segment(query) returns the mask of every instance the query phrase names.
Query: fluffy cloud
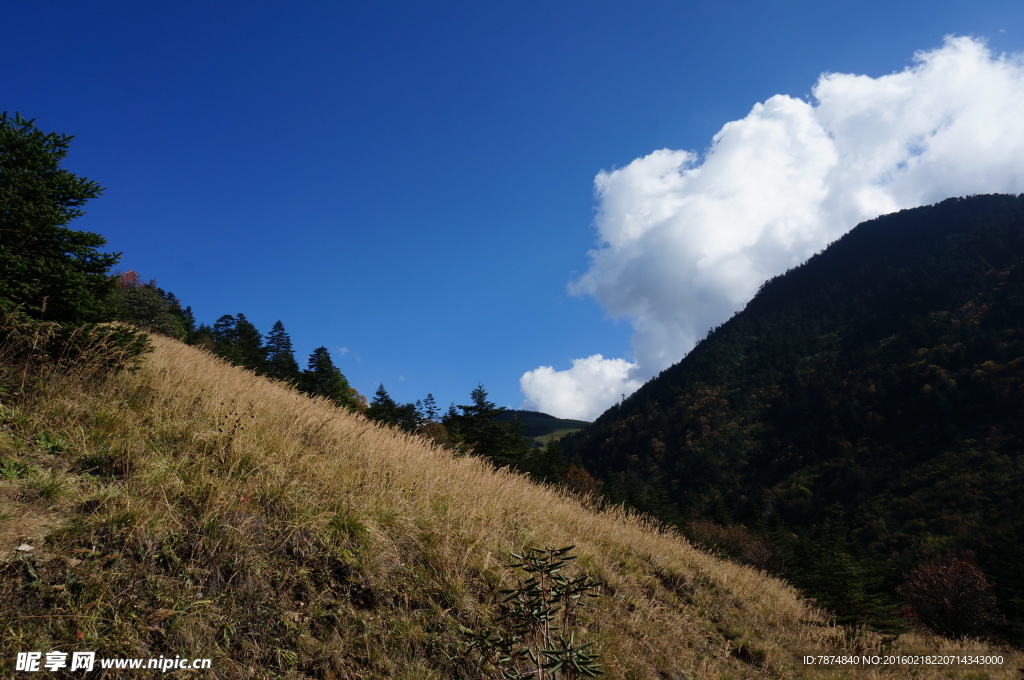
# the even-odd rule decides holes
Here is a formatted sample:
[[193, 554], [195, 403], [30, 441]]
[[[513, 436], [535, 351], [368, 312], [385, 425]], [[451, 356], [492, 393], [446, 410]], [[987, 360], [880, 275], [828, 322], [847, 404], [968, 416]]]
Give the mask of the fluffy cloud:
[[606, 359], [599, 353], [586, 358], [573, 360], [572, 369], [556, 372], [552, 366], [543, 366], [526, 373], [520, 378], [523, 392], [534, 395], [531, 408], [563, 418], [582, 419], [591, 419], [625, 394], [630, 394], [642, 384], [642, 380], [631, 376], [636, 366], [623, 359]]
[[805, 260], [860, 222], [888, 212], [934, 202], [953, 195], [1024, 191], [1024, 64], [1021, 56], [994, 56], [980, 40], [950, 36], [941, 48], [915, 55], [915, 63], [906, 70], [877, 78], [846, 74], [825, 74], [819, 79], [808, 102], [780, 94], [754, 106], [746, 118], [723, 125], [703, 157], [689, 151], [662, 149], [612, 171], [603, 171], [595, 178], [597, 247], [590, 252], [590, 269], [569, 285], [570, 293], [593, 296], [615, 318], [626, 318], [633, 327], [633, 361], [595, 356], [576, 360], [568, 371], [541, 366], [520, 378], [527, 405], [562, 417], [592, 418], [654, 374], [682, 358], [706, 332], [743, 307], [763, 281]]

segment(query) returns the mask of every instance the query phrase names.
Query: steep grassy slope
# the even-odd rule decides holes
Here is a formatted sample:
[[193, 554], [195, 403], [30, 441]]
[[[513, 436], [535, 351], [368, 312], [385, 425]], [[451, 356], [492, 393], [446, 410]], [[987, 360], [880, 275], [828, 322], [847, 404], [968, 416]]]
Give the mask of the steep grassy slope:
[[[468, 456], [459, 458], [224, 363], [195, 348], [154, 337], [155, 350], [140, 369], [99, 382], [43, 367], [23, 392], [9, 370], [0, 403], [0, 675], [11, 677], [16, 652], [94, 650], [107, 657], [212, 657], [214, 678], [481, 678], [466, 647], [466, 630], [482, 630], [492, 624], [500, 589], [515, 582], [509, 555], [528, 546], [577, 546], [574, 568], [605, 583], [575, 626], [581, 638], [594, 641], [609, 678], [935, 677], [936, 668], [850, 669], [802, 665], [802, 654], [882, 652], [882, 639], [830, 626], [790, 588], [751, 569], [713, 558], [643, 520], [616, 510], [598, 511]], [[941, 673], [944, 678], [1011, 678], [1024, 660], [1009, 654], [1003, 667], [954, 666]], [[893, 643], [896, 650], [929, 652], [989, 649], [908, 635]]]

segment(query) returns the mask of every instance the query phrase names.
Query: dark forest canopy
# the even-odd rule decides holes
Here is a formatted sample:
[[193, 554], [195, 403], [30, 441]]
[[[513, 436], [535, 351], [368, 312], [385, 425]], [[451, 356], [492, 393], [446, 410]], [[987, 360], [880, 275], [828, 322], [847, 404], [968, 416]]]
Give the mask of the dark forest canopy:
[[[607, 495], [690, 529], [706, 542], [741, 553], [760, 540], [763, 556], [747, 560], [785, 573], [850, 620], [891, 620], [894, 592], [914, 568], [956, 561], [977, 566], [998, 585], [999, 607], [1010, 623], [999, 627], [997, 613], [984, 625], [1020, 641], [1024, 619], [1022, 460], [1024, 425], [1024, 196], [974, 196], [888, 215], [862, 224], [806, 263], [766, 283], [746, 309], [715, 330], [688, 355], [586, 429], [563, 440], [567, 457], [579, 456], [589, 471], [604, 481]], [[841, 571], [841, 562], [856, 573], [860, 594], [840, 594], [822, 575]]]

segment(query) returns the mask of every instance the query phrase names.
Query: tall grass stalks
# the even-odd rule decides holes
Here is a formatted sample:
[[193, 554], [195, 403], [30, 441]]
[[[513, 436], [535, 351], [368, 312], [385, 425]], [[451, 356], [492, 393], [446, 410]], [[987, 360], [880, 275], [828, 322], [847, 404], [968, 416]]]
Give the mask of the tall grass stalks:
[[[121, 371], [100, 380], [93, 371], [53, 370], [38, 380], [33, 398], [3, 401], [3, 459], [46, 472], [54, 490], [45, 497], [30, 490], [32, 475], [0, 480], [0, 498], [13, 509], [0, 516], [0, 526], [21, 523], [21, 533], [1, 533], [0, 560], [0, 674], [18, 651], [93, 649], [109, 656], [183, 655], [212, 658], [216, 678], [478, 678], [464, 632], [494, 625], [501, 590], [514, 584], [513, 555], [536, 546], [576, 546], [572, 575], [586, 575], [604, 584], [575, 623], [580, 638], [593, 642], [609, 678], [671, 678], [930, 677], [920, 668], [805, 665], [804, 654], [866, 654], [905, 649], [988, 650], [1013, 660], [1001, 667], [950, 666], [942, 677], [1013, 678], [1022, 658], [986, 646], [910, 636], [895, 640], [837, 627], [788, 585], [699, 551], [680, 536], [620, 507], [602, 508], [477, 459], [452, 453], [222, 362], [206, 352], [155, 336], [154, 351], [137, 371]], [[31, 558], [13, 551], [15, 540], [39, 543]], [[43, 435], [66, 446], [40, 445]]]

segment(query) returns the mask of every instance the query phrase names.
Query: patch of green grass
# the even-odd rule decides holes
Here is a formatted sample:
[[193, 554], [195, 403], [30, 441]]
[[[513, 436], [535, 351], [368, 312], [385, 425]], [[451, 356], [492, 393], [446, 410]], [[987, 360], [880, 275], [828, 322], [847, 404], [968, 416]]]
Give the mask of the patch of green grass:
[[538, 436], [533, 438], [539, 445], [544, 445], [553, 440], [558, 440], [570, 433], [579, 431], [582, 428], [568, 428], [564, 429], [560, 429], [545, 435]]
[[46, 433], [42, 433], [36, 441], [49, 453], [61, 453], [66, 452], [71, 449], [71, 444], [62, 438], [50, 435]]
[[40, 499], [48, 501], [55, 501], [66, 493], [68, 489], [68, 482], [63, 476], [51, 470], [31, 477], [26, 484], [29, 489], [34, 490]]
[[343, 510], [330, 520], [329, 527], [341, 537], [344, 542], [359, 548], [369, 545], [370, 539], [370, 533], [366, 526], [355, 516], [349, 512]]
[[0, 458], [0, 477], [9, 480], [13, 480], [22, 478], [28, 475], [32, 468], [29, 464], [20, 461], [7, 458]]

